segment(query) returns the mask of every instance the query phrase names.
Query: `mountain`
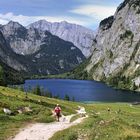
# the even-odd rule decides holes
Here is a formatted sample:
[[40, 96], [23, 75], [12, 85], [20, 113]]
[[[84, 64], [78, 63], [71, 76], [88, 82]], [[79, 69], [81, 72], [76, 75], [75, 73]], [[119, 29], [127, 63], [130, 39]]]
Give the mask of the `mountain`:
[[1, 27], [1, 30], [9, 45], [14, 51], [15, 52], [18, 54], [27, 55], [27, 54], [31, 54], [37, 51], [38, 50], [39, 50], [41, 43], [41, 39], [42, 39], [38, 32], [38, 31], [34, 30], [36, 29], [32, 29], [30, 28], [29, 30], [25, 28], [25, 27], [21, 25], [17, 22], [10, 21], [9, 23]]
[[[5, 40], [1, 32], [0, 33], [0, 85], [13, 84], [19, 83], [23, 82], [23, 76], [18, 70], [25, 70], [26, 68], [17, 61], [16, 53], [15, 55], [14, 52], [12, 52], [11, 48], [7, 45]], [[17, 70], [15, 70], [16, 68]]]
[[79, 25], [69, 23], [65, 21], [60, 22], [56, 22], [52, 23], [45, 20], [40, 20], [36, 22], [29, 25], [28, 28], [33, 27], [31, 28], [35, 28], [41, 31], [45, 31], [46, 30], [55, 35], [66, 41], [70, 41], [71, 42], [77, 47], [81, 50], [84, 55], [84, 56], [89, 57], [91, 54], [91, 48], [95, 33], [91, 30]]
[[111, 85], [121, 88], [126, 89], [136, 90], [140, 90], [140, 0], [125, 0], [117, 9], [115, 15], [105, 19], [101, 22], [99, 27], [98, 32], [93, 42], [92, 51], [93, 49], [92, 55], [85, 69], [88, 73], [90, 78], [99, 81], [104, 81]]
[[[4, 46], [7, 46], [4, 55], [6, 56], [2, 59], [4, 60], [8, 55], [7, 53], [9, 52], [9, 56], [13, 56], [18, 60], [19, 64], [16, 63], [14, 59], [7, 59], [10, 61], [9, 66], [19, 71], [23, 71], [29, 74], [30, 75], [41, 75], [52, 74], [56, 74], [64, 72], [71, 70], [81, 63], [85, 58], [81, 51], [75, 46], [70, 42], [65, 41], [56, 36], [53, 35], [47, 31], [39, 31], [35, 28], [31, 28], [27, 29], [18, 23], [16, 22], [10, 21], [9, 23], [1, 27], [0, 31], [1, 30], [4, 36], [6, 41]], [[24, 66], [20, 69], [19, 70], [19, 65]]]
[[39, 50], [36, 52], [30, 55], [26, 56], [24, 56], [32, 61], [32, 67], [30, 64], [31, 69], [34, 70], [33, 74], [56, 74], [65, 72], [71, 70], [81, 63], [85, 58], [81, 51], [75, 46], [70, 42], [67, 42], [63, 40], [58, 37], [53, 35], [47, 31], [44, 32], [44, 37], [42, 41], [42, 45], [41, 45]]
[[14, 69], [18, 70], [19, 71], [26, 71], [26, 67], [25, 66], [21, 64], [20, 60], [22, 56], [15, 54], [7, 43], [1, 31], [0, 34], [0, 60], [4, 63], [8, 65], [8, 66], [13, 68]]

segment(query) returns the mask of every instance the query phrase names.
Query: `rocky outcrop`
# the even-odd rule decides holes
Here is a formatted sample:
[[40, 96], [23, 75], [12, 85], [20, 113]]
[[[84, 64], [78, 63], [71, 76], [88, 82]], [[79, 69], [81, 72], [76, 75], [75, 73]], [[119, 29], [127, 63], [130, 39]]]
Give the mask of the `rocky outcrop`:
[[89, 74], [90, 78], [91, 78], [98, 81], [105, 81], [110, 84], [118, 87], [127, 89], [138, 90], [140, 86], [140, 32], [140, 0], [125, 0], [118, 8], [114, 16], [108, 18], [102, 21], [100, 24], [97, 35], [95, 39], [92, 47], [93, 53], [88, 65], [87, 65], [86, 69]]
[[14, 69], [18, 70], [19, 71], [23, 71], [21, 70], [26, 71], [26, 67], [22, 64], [21, 63], [20, 61], [19, 61], [21, 57], [13, 52], [9, 45], [7, 43], [2, 33], [0, 31], [0, 60], [4, 63], [8, 65], [8, 66], [13, 68]]
[[15, 52], [18, 54], [26, 55], [31, 54], [32, 54], [38, 50], [40, 49], [41, 42], [42, 40], [40, 39], [42, 39], [38, 31], [37, 30], [32, 28], [28, 29], [27, 29], [23, 26], [16, 22], [10, 21], [10, 22], [2, 27], [1, 26], [1, 30], [3, 34], [10, 46], [13, 50]]
[[94, 37], [94, 32], [91, 30], [86, 28], [79, 25], [73, 24], [71, 24], [65, 21], [61, 22], [56, 22], [54, 23], [48, 22], [45, 20], [42, 20], [38, 21], [29, 25], [28, 28], [32, 27], [42, 31], [44, 31], [46, 30], [66, 41], [68, 41], [72, 42], [75, 46], [79, 48], [86, 57], [89, 57], [91, 54], [91, 47]]

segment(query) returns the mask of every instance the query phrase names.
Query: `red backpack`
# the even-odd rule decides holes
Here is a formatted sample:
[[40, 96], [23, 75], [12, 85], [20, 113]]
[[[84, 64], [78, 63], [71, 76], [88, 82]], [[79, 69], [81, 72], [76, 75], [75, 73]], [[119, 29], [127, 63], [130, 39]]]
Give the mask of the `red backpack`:
[[61, 112], [61, 108], [59, 107], [55, 107], [55, 110], [54, 110], [56, 113], [60, 113]]

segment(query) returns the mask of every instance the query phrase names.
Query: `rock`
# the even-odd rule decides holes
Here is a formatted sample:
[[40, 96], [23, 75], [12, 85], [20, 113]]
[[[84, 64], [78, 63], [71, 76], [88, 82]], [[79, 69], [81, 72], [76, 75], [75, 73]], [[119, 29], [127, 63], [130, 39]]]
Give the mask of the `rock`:
[[96, 134], [95, 139], [98, 139], [100, 137], [97, 135]]
[[102, 113], [98, 112], [94, 114], [99, 115]]
[[32, 109], [29, 107], [21, 107], [16, 111], [20, 114], [22, 114], [28, 112], [32, 112]]
[[23, 111], [24, 110], [20, 109], [16, 111], [20, 114], [23, 114]]
[[13, 68], [14, 69], [18, 70], [18, 71], [22, 70], [26, 71], [26, 67], [23, 67], [25, 66], [21, 64], [20, 61], [18, 61], [19, 56], [15, 54], [7, 43], [7, 41], [6, 41], [4, 36], [0, 30], [0, 60], [4, 63], [8, 65], [8, 66]]
[[25, 112], [32, 112], [32, 109], [29, 107], [24, 107]]
[[12, 113], [12, 111], [11, 110], [7, 108], [3, 108], [4, 113], [8, 115], [11, 115]]
[[105, 121], [101, 120], [99, 123], [99, 125], [101, 125], [105, 124]]

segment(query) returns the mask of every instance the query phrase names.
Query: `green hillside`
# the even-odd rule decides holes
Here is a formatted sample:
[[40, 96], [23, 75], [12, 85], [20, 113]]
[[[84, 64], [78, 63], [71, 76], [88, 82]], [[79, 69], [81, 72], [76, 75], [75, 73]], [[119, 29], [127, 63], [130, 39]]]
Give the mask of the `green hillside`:
[[[54, 119], [52, 116], [51, 110], [54, 108], [57, 103], [60, 104], [61, 104], [63, 110], [63, 114], [66, 115], [70, 114], [75, 113], [75, 109], [76, 109], [78, 104], [64, 101], [62, 101], [55, 99], [50, 99], [46, 97], [43, 97], [31, 94], [28, 95], [28, 98], [25, 97], [25, 93], [18, 90], [10, 89], [11, 88], [0, 87], [0, 140], [4, 140], [10, 136], [16, 133], [19, 128], [22, 127], [28, 123], [35, 122], [46, 122], [46, 123], [54, 121]], [[34, 111], [30, 112], [21, 114], [17, 113], [18, 108], [26, 107], [30, 107]], [[9, 108], [13, 113], [13, 115], [5, 115], [3, 111], [3, 108]]]
[[24, 77], [22, 73], [15, 70], [10, 67], [4, 63], [0, 60], [0, 85], [15, 84], [20, 83], [24, 83], [24, 78], [22, 77]]
[[[77, 138], [87, 140], [91, 140], [95, 139], [102, 140], [140, 140], [140, 105], [132, 105], [124, 103], [103, 103], [85, 104], [61, 100], [50, 98], [34, 95], [30, 93], [26, 99], [25, 93], [18, 90], [8, 88], [4, 87], [0, 87], [0, 140], [5, 140], [10, 137], [15, 135], [19, 130], [19, 129], [30, 123], [41, 122], [48, 123], [54, 121], [54, 119], [51, 112], [54, 107], [57, 103], [61, 105], [64, 115], [74, 114], [76, 109], [77, 109], [78, 105], [84, 106], [89, 116], [84, 122], [78, 125], [60, 132], [56, 133], [52, 139], [53, 140], [76, 140]], [[32, 111], [31, 112], [27, 112], [20, 114], [16, 111], [19, 109], [24, 107], [30, 107]], [[13, 115], [5, 115], [2, 108], [8, 108], [12, 111]], [[107, 111], [109, 107], [110, 111]]]

